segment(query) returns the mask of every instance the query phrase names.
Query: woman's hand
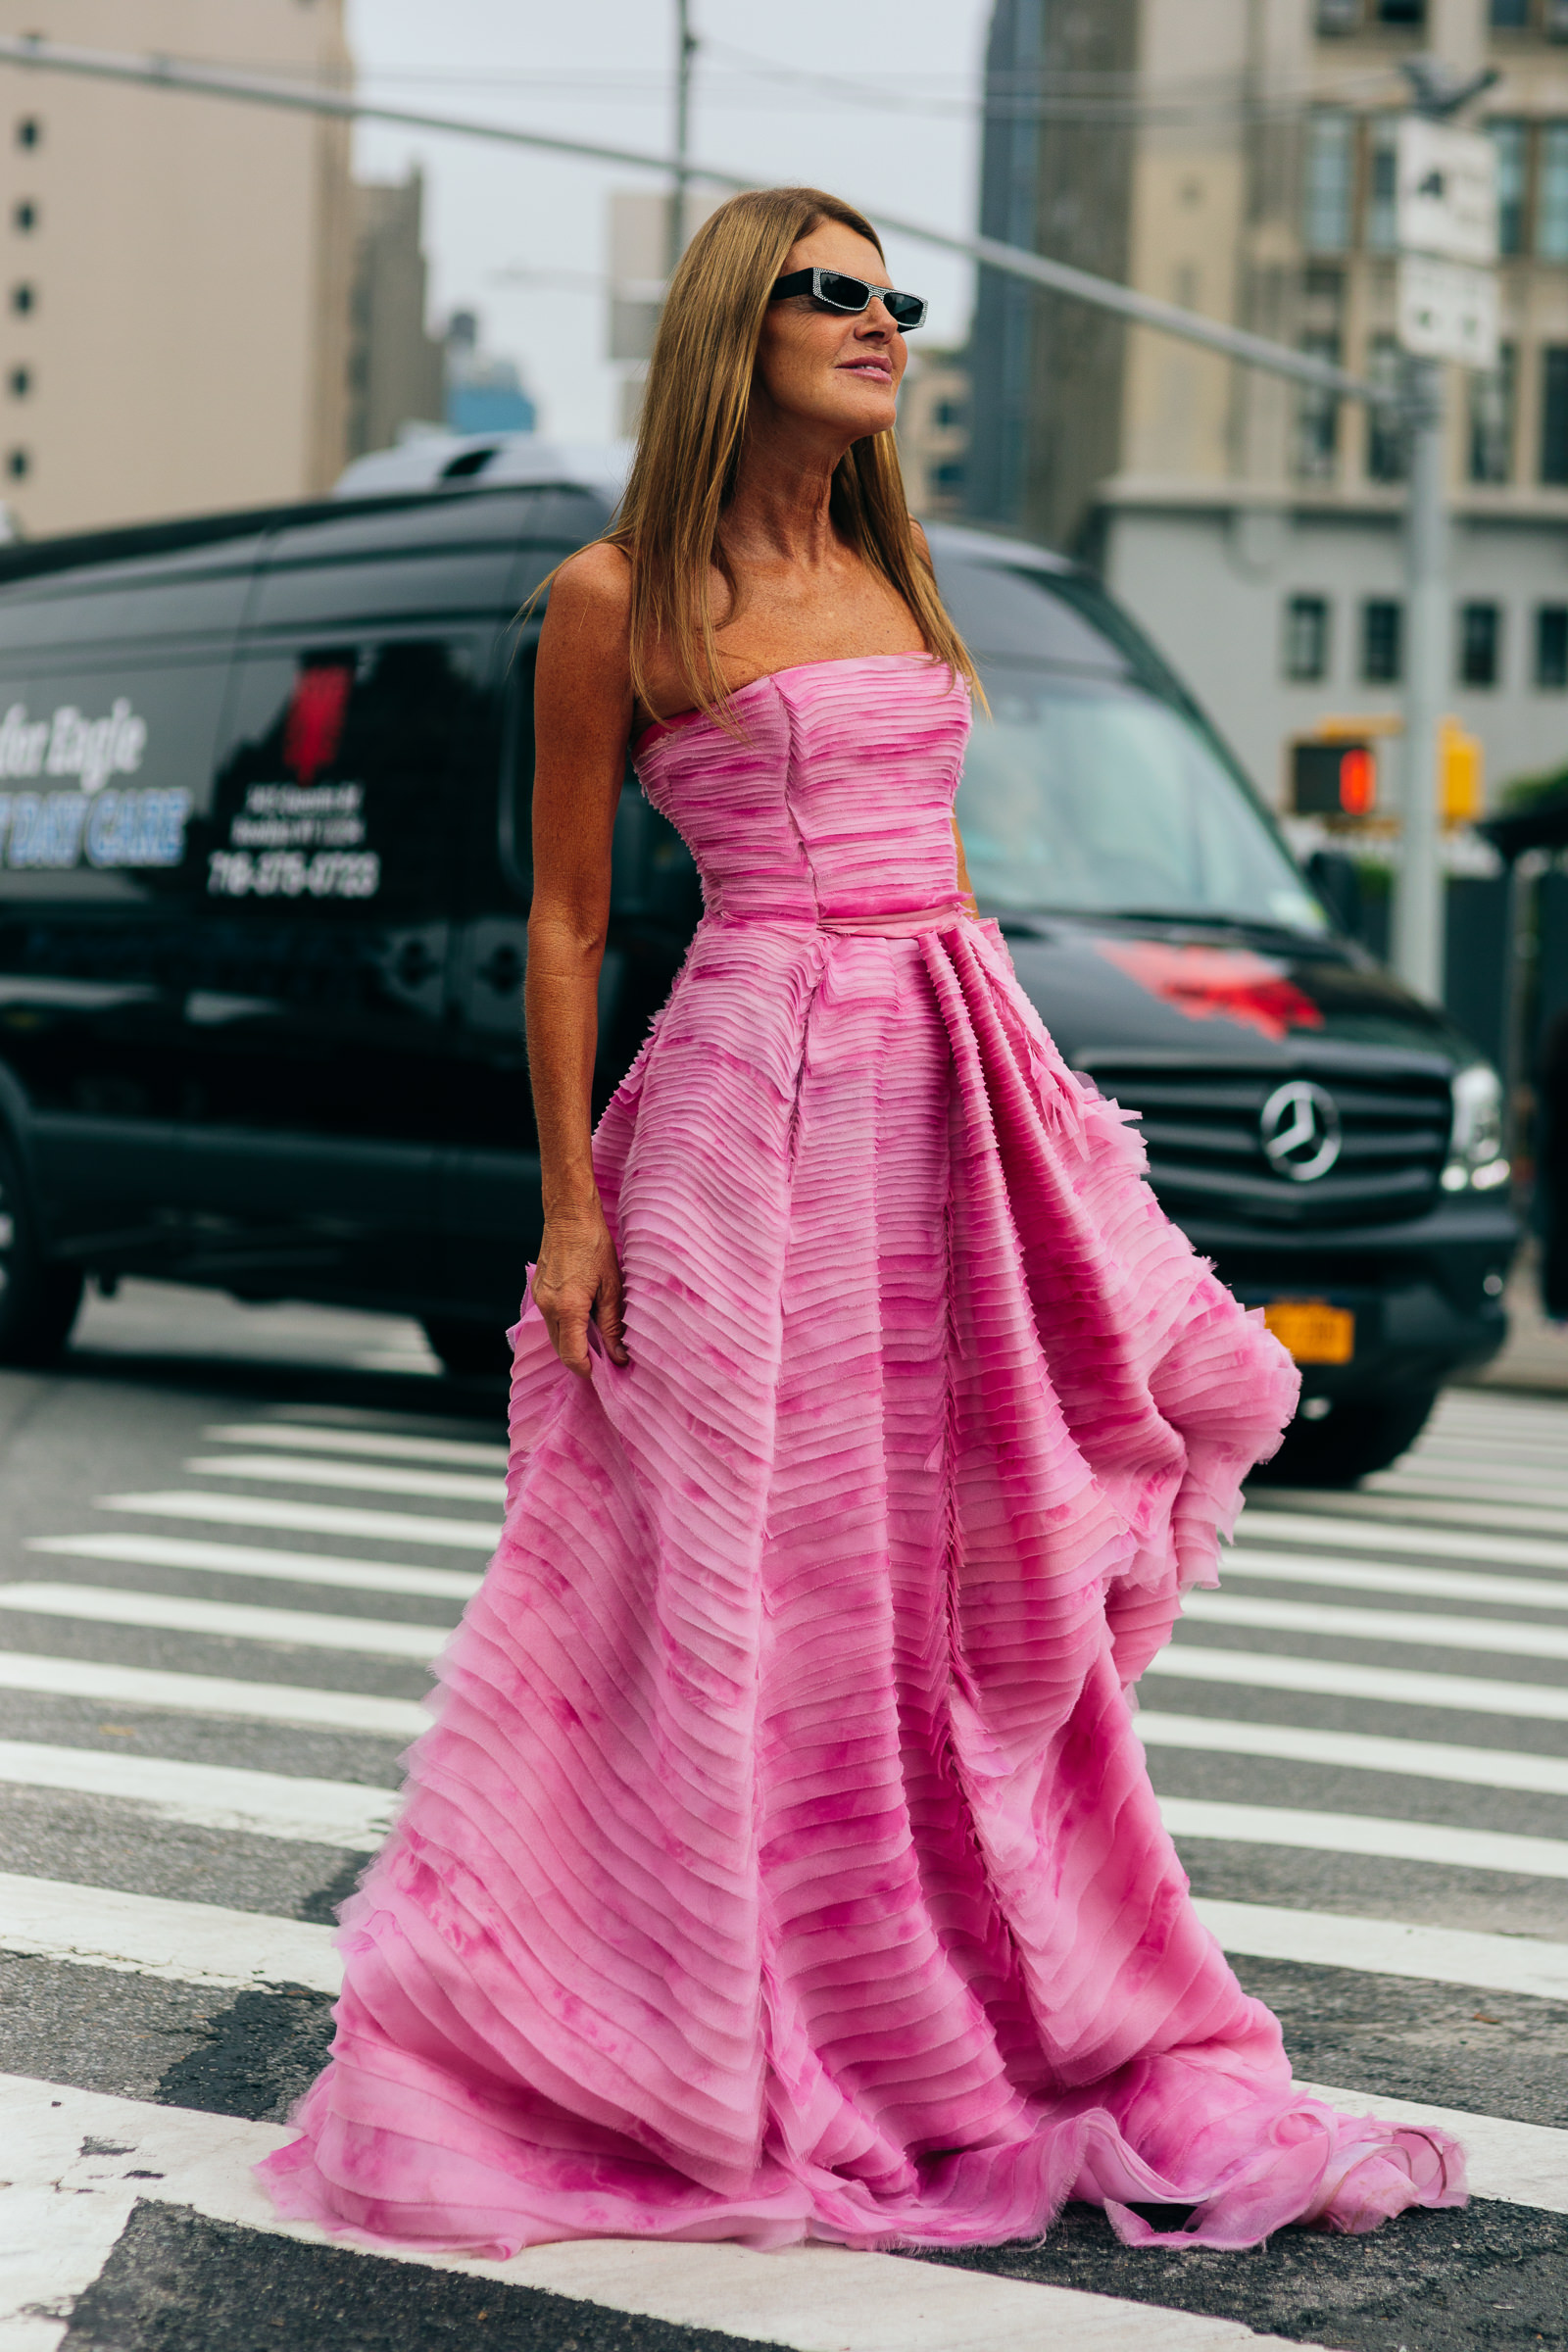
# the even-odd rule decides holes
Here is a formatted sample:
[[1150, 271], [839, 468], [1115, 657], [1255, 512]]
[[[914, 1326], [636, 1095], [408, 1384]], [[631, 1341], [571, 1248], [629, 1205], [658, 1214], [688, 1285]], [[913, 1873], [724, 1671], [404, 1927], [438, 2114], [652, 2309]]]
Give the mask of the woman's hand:
[[623, 1338], [623, 1297], [620, 1270], [602, 1208], [595, 1202], [593, 1209], [546, 1219], [532, 1290], [552, 1343], [564, 1367], [583, 1378], [592, 1378], [588, 1335], [589, 1320], [597, 1324], [610, 1361], [623, 1367], [629, 1360]]

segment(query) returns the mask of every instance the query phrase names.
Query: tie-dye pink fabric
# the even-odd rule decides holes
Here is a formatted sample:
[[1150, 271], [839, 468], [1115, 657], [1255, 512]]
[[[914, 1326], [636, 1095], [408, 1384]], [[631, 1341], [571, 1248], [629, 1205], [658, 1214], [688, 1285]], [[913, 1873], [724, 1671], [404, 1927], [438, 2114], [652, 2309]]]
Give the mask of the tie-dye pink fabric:
[[[403, 1817], [346, 1912], [335, 2056], [298, 2112], [303, 2137], [263, 2168], [283, 2212], [402, 2243], [504, 2252], [586, 2234], [953, 2246], [1038, 2234], [1067, 2197], [1103, 2204], [1126, 2241], [1246, 2246], [1292, 2219], [1364, 2230], [1406, 2205], [1462, 2202], [1458, 2151], [1436, 2135], [1340, 2115], [1294, 2089], [1278, 2028], [1196, 1921], [1123, 1693], [1167, 1636], [1185, 1586], [1208, 1581], [1247, 1468], [1275, 1445], [1298, 1386], [1283, 1351], [1197, 1259], [1147, 1190], [1137, 1133], [1063, 1063], [1017, 986], [998, 932], [959, 913], [950, 813], [969, 718], [965, 693], [924, 656], [812, 663], [758, 681], [736, 697], [746, 742], [697, 718], [644, 738], [639, 773], [699, 858], [709, 908], [670, 1000], [598, 1130], [595, 1165], [626, 1275], [629, 1369], [597, 1355], [591, 1387], [561, 1370], [532, 1306], [517, 1325], [509, 1510], [495, 1561], [441, 1662], [437, 1721], [413, 1751]], [[1194, 2205], [1190, 2228], [1162, 2236], [1133, 2206]]]

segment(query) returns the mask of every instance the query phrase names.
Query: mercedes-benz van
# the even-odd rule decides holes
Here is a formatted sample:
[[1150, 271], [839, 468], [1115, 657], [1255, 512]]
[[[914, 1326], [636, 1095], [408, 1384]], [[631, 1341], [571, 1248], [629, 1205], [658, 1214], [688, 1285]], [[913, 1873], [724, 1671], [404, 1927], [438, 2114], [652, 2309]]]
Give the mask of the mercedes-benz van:
[[[430, 479], [297, 506], [0, 549], [0, 1359], [35, 1362], [64, 1343], [86, 1276], [152, 1275], [261, 1298], [331, 1300], [415, 1314], [454, 1372], [491, 1364], [540, 1233], [538, 1165], [519, 1013], [530, 883], [531, 678], [538, 620], [516, 621], [535, 585], [606, 523], [612, 493], [579, 465], [512, 464], [496, 444], [421, 456]], [[1245, 1300], [1260, 1303], [1302, 1364], [1306, 1401], [1281, 1462], [1293, 1478], [1349, 1479], [1394, 1457], [1416, 1432], [1441, 1382], [1498, 1348], [1503, 1280], [1515, 1243], [1494, 1073], [1444, 1015], [1415, 1001], [1344, 935], [1203, 715], [1095, 579], [1053, 556], [998, 537], [933, 528], [942, 590], [983, 671], [992, 709], [973, 733], [958, 808], [980, 906], [1002, 919], [1021, 982], [1070, 1059], [1142, 1119], [1159, 1198]], [[701, 908], [691, 858], [627, 776], [616, 828], [596, 1094], [608, 1100], [669, 986]]]

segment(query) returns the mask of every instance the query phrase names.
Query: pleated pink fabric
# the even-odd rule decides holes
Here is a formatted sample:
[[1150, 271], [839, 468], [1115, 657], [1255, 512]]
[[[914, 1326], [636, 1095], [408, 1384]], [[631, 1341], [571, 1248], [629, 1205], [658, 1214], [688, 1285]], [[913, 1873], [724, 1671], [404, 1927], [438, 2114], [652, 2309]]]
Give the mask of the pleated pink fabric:
[[[956, 2245], [1037, 2235], [1068, 2197], [1102, 2205], [1125, 2241], [1248, 2246], [1293, 2219], [1362, 2231], [1407, 2205], [1463, 2201], [1459, 2152], [1440, 2135], [1339, 2115], [1294, 2088], [1275, 2018], [1244, 1993], [1196, 1914], [1151, 1789], [1127, 1696], [1194, 1583], [1210, 1583], [1246, 1470], [1274, 1446], [1296, 1399], [1296, 1372], [1255, 1314], [1245, 1314], [1155, 1205], [1134, 1130], [1062, 1061], [1017, 986], [999, 933], [959, 911], [951, 811], [969, 718], [966, 693], [925, 656], [814, 663], [760, 679], [735, 697], [746, 741], [700, 717], [643, 739], [641, 780], [698, 856], [708, 908], [674, 992], [597, 1132], [595, 1166], [626, 1276], [629, 1369], [597, 1355], [591, 1386], [563, 1372], [531, 1306], [516, 1327], [509, 1509], [498, 1553], [440, 1664], [436, 1721], [413, 1750], [402, 1818], [345, 1913], [335, 2054], [297, 2113], [303, 2136], [262, 2168], [283, 2213], [398, 2243], [497, 2253], [572, 2235]], [[1138, 2206], [1192, 2206], [1184, 2228]]]

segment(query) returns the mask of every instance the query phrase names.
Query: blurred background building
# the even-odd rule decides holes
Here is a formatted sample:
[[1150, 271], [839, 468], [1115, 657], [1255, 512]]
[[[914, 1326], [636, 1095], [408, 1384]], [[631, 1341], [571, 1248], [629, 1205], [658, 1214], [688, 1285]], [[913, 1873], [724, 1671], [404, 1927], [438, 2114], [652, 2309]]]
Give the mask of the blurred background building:
[[[1453, 502], [1452, 710], [1484, 742], [1494, 781], [1562, 763], [1568, 707], [1568, 3], [1555, 0], [996, 0], [986, 57], [982, 233], [1026, 245], [1375, 375], [1394, 368], [1394, 121], [1409, 95], [1399, 65], [1426, 50], [1457, 69], [1496, 70], [1477, 117], [1496, 145], [1501, 188], [1503, 347], [1493, 376], [1454, 376], [1448, 460]], [[972, 517], [1087, 555], [1190, 677], [1267, 792], [1280, 797], [1285, 747], [1330, 713], [1394, 713], [1402, 662], [1399, 534], [1404, 456], [1396, 432], [1343, 405], [982, 270], [969, 361], [973, 394], [964, 502]]]
[[423, 177], [416, 169], [401, 181], [355, 183], [350, 190], [354, 238], [347, 373], [344, 455], [351, 458], [391, 445], [412, 422], [443, 422], [446, 406], [446, 356], [441, 342], [426, 331], [427, 270], [422, 245]]

